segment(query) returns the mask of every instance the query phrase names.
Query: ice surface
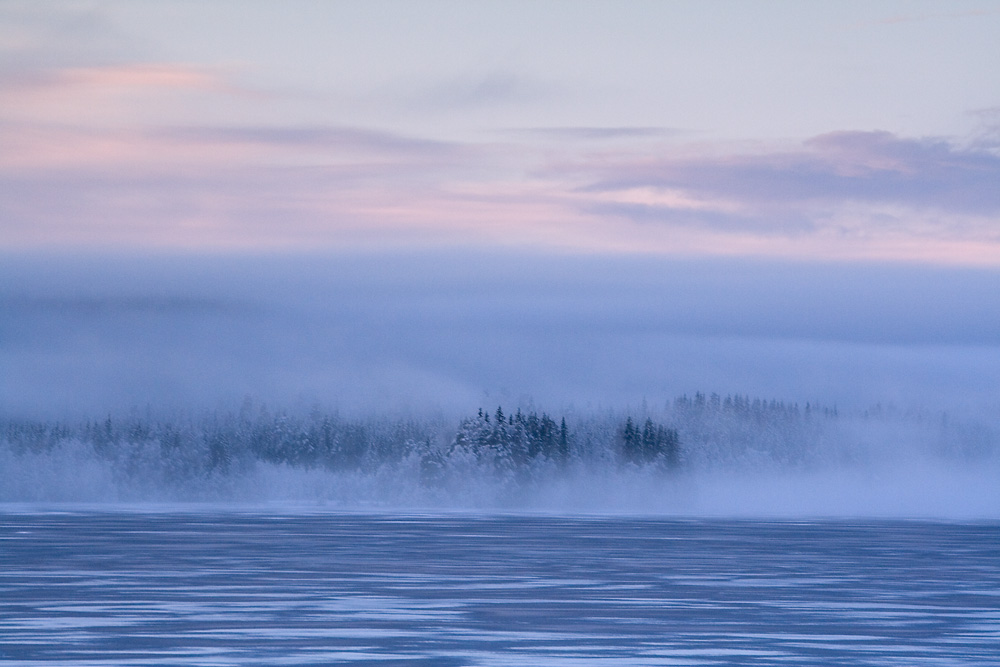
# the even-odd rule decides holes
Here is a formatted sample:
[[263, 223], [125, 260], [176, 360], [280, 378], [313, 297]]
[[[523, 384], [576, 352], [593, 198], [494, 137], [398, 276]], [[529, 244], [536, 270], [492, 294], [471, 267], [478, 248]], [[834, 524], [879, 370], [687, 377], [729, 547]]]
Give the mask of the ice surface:
[[92, 665], [396, 664], [435, 665], [756, 665], [987, 666], [1000, 662], [1000, 524], [911, 521], [781, 521], [547, 517], [522, 515], [392, 514], [113, 511], [7, 512], [0, 513], [0, 663], [13, 666]]

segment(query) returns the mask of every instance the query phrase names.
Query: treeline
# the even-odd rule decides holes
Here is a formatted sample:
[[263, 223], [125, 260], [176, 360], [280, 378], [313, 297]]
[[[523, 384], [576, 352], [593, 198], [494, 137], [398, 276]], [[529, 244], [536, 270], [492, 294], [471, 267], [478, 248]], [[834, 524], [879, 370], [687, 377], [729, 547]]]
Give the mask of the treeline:
[[707, 395], [698, 391], [691, 399], [686, 395], [676, 398], [673, 402], [673, 411], [687, 415], [705, 413], [720, 413], [742, 416], [759, 421], [768, 421], [776, 418], [791, 419], [819, 417], [834, 418], [839, 415], [836, 407], [813, 405], [807, 402], [801, 411], [798, 403], [788, 403], [774, 399], [769, 400], [738, 394], [729, 394], [724, 397], [717, 393]]
[[680, 461], [680, 445], [678, 431], [655, 423], [648, 417], [641, 428], [633, 424], [632, 417], [628, 417], [622, 431], [622, 455], [630, 463], [645, 464], [661, 461], [667, 466], [672, 468], [678, 466]]
[[480, 409], [476, 417], [462, 420], [454, 439], [454, 447], [463, 448], [499, 468], [510, 469], [529, 464], [540, 458], [563, 462], [569, 458], [571, 437], [564, 416], [558, 424], [544, 412], [540, 416], [534, 412], [523, 413], [519, 408], [515, 413], [505, 417], [502, 407], [498, 407], [491, 420], [489, 413]]
[[669, 410], [671, 421], [683, 436], [685, 444], [685, 463], [695, 467], [718, 466], [743, 467], [777, 466], [782, 467], [797, 466], [843, 456], [844, 439], [835, 427], [839, 416], [838, 408], [806, 404], [802, 407], [795, 403], [761, 399], [739, 394], [727, 395], [695, 393], [693, 397], [682, 396], [674, 400]]
[[388, 462], [401, 460], [415, 449], [414, 443], [430, 438], [434, 424], [408, 420], [348, 419], [315, 411], [304, 418], [282, 413], [274, 415], [263, 409], [250, 416], [246, 410], [237, 415], [209, 415], [198, 419], [184, 418], [161, 420], [131, 416], [70, 424], [19, 420], [3, 423], [2, 446], [17, 455], [48, 453], [68, 443], [90, 448], [97, 457], [131, 469], [159, 467], [168, 478], [241, 471], [261, 462], [308, 468], [322, 467], [331, 470], [371, 469]]
[[563, 470], [613, 471], [620, 469], [648, 469], [652, 471], [695, 471], [721, 467], [740, 470], [860, 463], [874, 456], [896, 456], [895, 450], [970, 460], [997, 456], [997, 435], [994, 429], [921, 414], [912, 416], [865, 412], [844, 419], [835, 408], [745, 397], [698, 394], [678, 398], [656, 409], [642, 408], [626, 412], [548, 414], [531, 409], [483, 410], [456, 423], [440, 418], [417, 419], [353, 418], [315, 410], [310, 413], [275, 413], [251, 404], [236, 412], [162, 419], [134, 415], [73, 422], [0, 419], [0, 486], [7, 475], [23, 475], [54, 461], [97, 461], [116, 481], [138, 486], [176, 487], [190, 481], [236, 478], [262, 466], [375, 475], [390, 471], [415, 471], [418, 482], [431, 487], [471, 475], [542, 482]]
[[[500, 406], [492, 415], [481, 408], [476, 416], [461, 420], [457, 428], [450, 429], [440, 420], [351, 419], [315, 411], [307, 416], [272, 415], [266, 410], [191, 419], [160, 420], [132, 416], [74, 423], [9, 420], [1, 424], [0, 447], [13, 455], [52, 453], [67, 444], [90, 449], [97, 458], [114, 463], [126, 471], [158, 468], [166, 478], [244, 471], [258, 462], [337, 471], [354, 470], [369, 471], [415, 457], [429, 470], [446, 465], [449, 458], [463, 455], [499, 472], [523, 470], [541, 462], [562, 467], [585, 456], [574, 444], [582, 439], [561, 416], [558, 422], [548, 414], [517, 410], [506, 416]], [[615, 435], [604, 443], [608, 455], [622, 464], [676, 466], [680, 465], [678, 431], [647, 419], [640, 428], [629, 415], [614, 427]]]

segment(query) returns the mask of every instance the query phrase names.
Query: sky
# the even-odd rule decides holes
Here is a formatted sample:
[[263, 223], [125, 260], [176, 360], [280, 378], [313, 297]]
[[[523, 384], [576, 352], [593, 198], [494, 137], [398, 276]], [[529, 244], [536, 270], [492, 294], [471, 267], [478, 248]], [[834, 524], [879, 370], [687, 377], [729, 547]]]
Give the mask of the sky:
[[698, 390], [741, 392], [842, 404], [880, 401], [1000, 409], [1000, 297], [1000, 2], [303, 2], [4, 1], [0, 4], [0, 304], [9, 316], [0, 324], [1, 402], [10, 411], [101, 410], [151, 402], [210, 402], [251, 392], [277, 401], [305, 396], [331, 403], [472, 405], [529, 396], [560, 404], [621, 405]]
[[497, 245], [591, 252], [758, 255], [811, 259], [879, 259], [996, 266], [1000, 263], [1000, 155], [999, 2], [632, 2], [286, 2], [41, 2], [0, 4], [0, 230], [7, 249], [66, 247], [219, 250]]

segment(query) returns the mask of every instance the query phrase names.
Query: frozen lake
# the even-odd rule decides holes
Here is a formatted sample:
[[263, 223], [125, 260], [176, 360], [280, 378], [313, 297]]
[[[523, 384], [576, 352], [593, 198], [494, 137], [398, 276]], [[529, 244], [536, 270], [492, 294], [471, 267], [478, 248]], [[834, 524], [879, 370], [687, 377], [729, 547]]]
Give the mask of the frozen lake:
[[1000, 664], [1000, 524], [903, 521], [755, 521], [505, 516], [236, 512], [25, 511], [0, 511], [0, 665], [27, 665], [553, 665], [991, 665]]

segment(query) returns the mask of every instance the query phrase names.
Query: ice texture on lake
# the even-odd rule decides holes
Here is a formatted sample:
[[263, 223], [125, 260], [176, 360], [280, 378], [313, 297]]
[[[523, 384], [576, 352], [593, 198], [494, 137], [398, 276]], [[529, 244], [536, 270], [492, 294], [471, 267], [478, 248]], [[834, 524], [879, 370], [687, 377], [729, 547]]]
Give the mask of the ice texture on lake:
[[506, 516], [235, 512], [25, 511], [9, 508], [0, 515], [0, 665], [385, 665], [906, 665], [1000, 665], [1000, 524], [902, 521], [760, 521]]

